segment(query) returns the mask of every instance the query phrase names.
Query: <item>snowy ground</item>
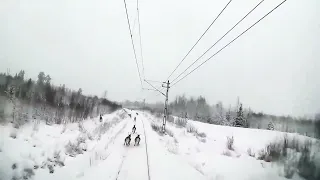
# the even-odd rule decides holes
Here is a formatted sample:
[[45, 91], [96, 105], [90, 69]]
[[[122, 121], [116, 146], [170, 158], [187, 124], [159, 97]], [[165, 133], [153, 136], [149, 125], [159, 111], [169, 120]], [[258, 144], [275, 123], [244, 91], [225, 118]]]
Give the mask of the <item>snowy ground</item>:
[[[238, 128], [225, 126], [212, 125], [194, 121], [188, 121], [187, 127], [180, 127], [173, 123], [167, 122], [167, 128], [170, 135], [160, 136], [157, 138], [167, 150], [169, 152], [176, 155], [179, 159], [192, 167], [208, 179], [223, 179], [232, 180], [237, 179], [250, 180], [248, 179], [257, 180], [272, 179], [276, 180], [285, 179], [283, 165], [275, 163], [266, 162], [262, 160], [256, 160], [260, 150], [267, 148], [266, 147], [270, 142], [281, 141], [284, 136], [287, 135], [289, 139], [294, 139], [301, 142], [305, 142], [305, 140], [309, 140], [314, 144], [312, 153], [316, 153], [316, 158], [320, 166], [319, 142], [317, 140], [296, 134], [285, 133], [274, 131], [255, 129]], [[161, 124], [163, 120], [146, 113], [146, 118], [151, 122]], [[228, 150], [227, 145], [227, 137], [231, 137], [234, 136], [234, 150]], [[191, 133], [186, 130], [190, 127], [196, 129], [198, 133]], [[256, 156], [254, 157], [248, 156], [248, 148]], [[302, 178], [295, 174], [292, 178], [297, 180]]]
[[[84, 170], [94, 166], [108, 156], [108, 146], [114, 142], [115, 136], [119, 135], [122, 131], [127, 122], [125, 117], [120, 111], [115, 113], [103, 116], [104, 121], [100, 123], [98, 118], [87, 120], [81, 125], [76, 123], [64, 125], [55, 125], [49, 126], [42, 122], [34, 122], [18, 129], [8, 126], [0, 126], [1, 135], [0, 142], [1, 147], [0, 158], [0, 180], [12, 179], [12, 177], [19, 179], [26, 174], [26, 168], [29, 174], [35, 174], [34, 179], [73, 179], [82, 175]], [[78, 148], [76, 152], [82, 151], [82, 153], [78, 154], [68, 146], [68, 144], [78, 144]], [[12, 138], [13, 134], [16, 134], [16, 138]], [[28, 169], [33, 169], [33, 173], [29, 171]], [[54, 173], [49, 173], [52, 168]]]
[[[0, 180], [22, 179], [47, 180], [70, 180], [74, 179], [85, 180], [104, 180], [113, 179], [122, 180], [126, 179], [135, 180], [145, 180], [182, 179], [187, 180], [224, 179], [228, 180], [269, 179], [285, 179], [281, 174], [281, 168], [273, 164], [258, 160], [248, 155], [247, 151], [249, 147], [256, 153], [272, 140], [283, 135], [278, 132], [217, 126], [190, 121], [188, 126], [192, 125], [198, 130], [198, 134], [205, 133], [201, 137], [192, 133], [188, 133], [185, 128], [179, 128], [168, 122], [167, 127], [171, 132], [173, 136], [165, 135], [160, 135], [151, 128], [151, 123], [160, 123], [159, 119], [147, 113], [127, 110], [120, 110], [103, 117], [103, 122], [99, 122], [98, 118], [86, 120], [81, 124], [54, 125], [50, 126], [36, 122], [16, 129], [10, 126], [0, 126]], [[223, 155], [227, 150], [226, 146], [227, 136], [234, 136], [234, 150], [229, 152], [229, 156]], [[124, 146], [124, 139], [130, 132], [135, 123], [138, 132], [132, 135], [130, 147]], [[140, 133], [141, 141], [139, 146], [133, 146], [135, 136]], [[292, 179], [300, 179], [297, 175]], [[138, 119], [134, 122], [134, 117]], [[301, 136], [297, 138], [306, 138]]]
[[[122, 109], [112, 114], [103, 117], [104, 122], [99, 122], [98, 118], [87, 120], [80, 124], [57, 125], [49, 126], [43, 123], [33, 123], [16, 129], [11, 126], [0, 126], [1, 136], [0, 142], [1, 146], [0, 159], [0, 180], [20, 179], [49, 180], [68, 180], [77, 179], [88, 180], [93, 178], [97, 180], [116, 179], [120, 180], [125, 179], [141, 180], [154, 179], [191, 179], [205, 179], [201, 174], [170, 153], [156, 140], [158, 135], [152, 130], [148, 121], [142, 116], [128, 110], [132, 117], [131, 119]], [[128, 147], [124, 146], [124, 139], [131, 131], [133, 124], [136, 124], [137, 132], [132, 135], [131, 145]], [[141, 138], [140, 145], [136, 147], [132, 145], [136, 134], [140, 134]], [[77, 153], [80, 149], [74, 148], [71, 152], [68, 144], [76, 144], [83, 152]], [[110, 128], [104, 128], [106, 122], [109, 122]], [[133, 121], [133, 116], [137, 116], [137, 122]]]

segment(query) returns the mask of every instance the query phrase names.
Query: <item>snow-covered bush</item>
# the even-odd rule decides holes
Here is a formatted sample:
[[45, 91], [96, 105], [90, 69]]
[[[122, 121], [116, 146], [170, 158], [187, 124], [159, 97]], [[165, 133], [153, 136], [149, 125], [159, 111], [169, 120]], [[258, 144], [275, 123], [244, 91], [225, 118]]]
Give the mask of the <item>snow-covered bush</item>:
[[260, 160], [265, 160], [268, 155], [266, 150], [265, 149], [261, 149], [258, 153], [258, 155], [257, 159]]
[[[287, 178], [292, 178], [295, 173], [307, 180], [316, 180], [320, 179], [320, 161], [315, 159], [317, 154], [319, 157], [319, 152], [316, 152], [312, 153], [312, 146], [311, 142], [307, 140], [303, 143], [304, 144], [300, 143], [299, 148], [295, 149], [296, 148], [288, 148], [288, 150], [287, 154], [282, 154], [280, 160], [280, 162], [284, 161], [284, 176]], [[296, 151], [300, 149], [300, 152]]]
[[153, 130], [157, 132], [161, 132], [162, 130], [162, 125], [151, 122], [151, 126]]
[[64, 166], [64, 158], [62, 158], [61, 153], [61, 151], [56, 151], [58, 150], [54, 151], [53, 158], [54, 158], [53, 162], [57, 165], [61, 167]]
[[3, 102], [1, 101], [6, 101], [0, 97], [0, 124], [3, 123], [7, 122], [6, 121], [5, 118], [5, 102]]
[[14, 122], [13, 124], [13, 128], [18, 129], [19, 129], [20, 125], [18, 123]]
[[233, 152], [234, 148], [234, 138], [233, 135], [230, 139], [230, 137], [227, 137], [227, 144], [226, 142], [227, 149], [232, 150]]
[[111, 125], [109, 122], [105, 122], [103, 123], [97, 127], [94, 131], [95, 135], [97, 132], [99, 135], [104, 134], [110, 129]]
[[79, 148], [83, 150], [83, 151], [87, 151], [87, 144], [85, 143], [80, 143], [79, 146]]
[[248, 148], [247, 151], [248, 155], [252, 157], [255, 157], [255, 154], [251, 148]]
[[167, 122], [174, 123], [174, 117], [170, 115], [169, 114], [167, 121]]
[[315, 180], [320, 179], [320, 163], [315, 161], [315, 156], [311, 154], [311, 146], [310, 142], [305, 142], [305, 143], [302, 149], [300, 158], [299, 159], [297, 167], [298, 173], [300, 176], [308, 180]]
[[200, 138], [199, 140], [201, 141], [199, 142], [206, 143], [206, 139], [204, 138]]
[[47, 166], [49, 170], [49, 173], [54, 173], [54, 171], [53, 164], [52, 166], [51, 164]]
[[162, 117], [162, 113], [155, 112], [157, 113], [153, 114], [158, 118], [161, 118]]
[[40, 120], [34, 120], [33, 128], [33, 132], [34, 131], [38, 132], [39, 128]]
[[175, 124], [179, 127], [186, 127], [187, 123], [187, 119], [179, 117], [180, 118], [178, 118], [175, 120]]
[[167, 134], [172, 137], [174, 137], [174, 135], [172, 131], [166, 127], [165, 129], [166, 133]]
[[66, 154], [67, 154], [72, 157], [74, 157], [79, 154], [83, 154], [83, 150], [80, 146], [80, 143], [72, 143], [69, 141], [67, 145], [65, 146], [66, 152], [65, 150]]
[[86, 131], [81, 120], [80, 122], [79, 120], [78, 125], [79, 131], [83, 133], [86, 132]]
[[267, 162], [276, 161], [280, 158], [282, 150], [281, 151], [281, 146], [277, 145], [279, 144], [274, 143], [270, 143], [266, 148], [259, 151], [257, 159], [259, 160], [263, 160]]
[[16, 171], [14, 172], [12, 177], [11, 180], [26, 180], [33, 179], [33, 177], [35, 174], [33, 169], [31, 168], [26, 168], [22, 169], [18, 171], [14, 170]]
[[231, 157], [232, 155], [230, 151], [228, 150], [224, 151], [223, 151], [222, 155], [223, 155]]
[[312, 153], [313, 146], [311, 141], [307, 139], [304, 143], [294, 138], [289, 138], [286, 134], [283, 139], [272, 142], [268, 144], [266, 148], [260, 151], [257, 158], [260, 160], [263, 160], [267, 162], [277, 162], [284, 165], [284, 176], [287, 178], [292, 178], [295, 173], [299, 174], [299, 175], [307, 180], [315, 180], [320, 178], [320, 163], [316, 161], [315, 155], [320, 156], [319, 152], [316, 151]]
[[203, 132], [197, 132], [197, 136], [203, 138], [207, 137], [205, 136], [207, 135]]
[[284, 153], [283, 148], [280, 144], [276, 143], [271, 143], [267, 146], [267, 150], [269, 157], [269, 158], [267, 157], [266, 161], [275, 161], [280, 160], [278, 159], [282, 156], [280, 155], [285, 155], [286, 157], [286, 153]]
[[261, 156], [258, 157], [259, 159], [264, 160], [268, 162], [273, 161], [283, 160], [287, 158], [289, 149], [292, 151], [296, 152], [300, 152], [302, 147], [301, 142], [300, 142], [296, 139], [295, 138], [289, 139], [287, 135], [283, 135], [285, 136], [280, 140], [277, 140], [273, 142], [272, 142], [266, 146], [265, 150], [264, 150], [260, 152]]
[[196, 127], [195, 128], [192, 124], [188, 124], [186, 128], [188, 133], [192, 133], [197, 134], [198, 131]]
[[77, 137], [76, 142], [77, 145], [81, 150], [86, 151], [87, 149], [86, 141], [88, 137], [87, 133], [82, 133]]
[[[163, 133], [163, 129], [161, 124], [158, 124], [154, 122], [151, 122], [151, 125], [152, 129], [161, 135], [165, 134]], [[174, 133], [169, 129], [166, 127], [165, 129], [165, 133], [172, 137], [174, 137]]]
[[61, 132], [62, 135], [66, 130], [67, 128], [66, 122], [64, 125], [63, 123], [63, 128]]
[[93, 139], [94, 141], [94, 138], [92, 134], [88, 132], [87, 131], [87, 135], [88, 139], [92, 141]]
[[35, 173], [34, 173], [33, 169], [29, 168], [25, 168], [23, 171], [22, 175], [22, 179], [25, 180], [31, 179], [33, 175], [34, 177]]
[[315, 137], [319, 139], [320, 139], [320, 115], [319, 113], [316, 117], [314, 126], [315, 130]]
[[284, 166], [284, 170], [283, 168], [284, 172], [284, 177], [286, 177], [288, 179], [292, 179], [292, 178], [296, 171], [294, 165], [293, 165], [290, 163], [285, 163]]
[[17, 164], [15, 162], [11, 167], [13, 170], [17, 168]]
[[10, 133], [10, 137], [14, 139], [18, 138], [17, 137], [17, 130], [16, 129], [12, 129], [12, 131]]
[[304, 145], [303, 143], [296, 138], [288, 139], [288, 138], [286, 135], [284, 138], [285, 141], [287, 138], [287, 142], [285, 147], [291, 149], [292, 149], [298, 152], [301, 152]]
[[77, 140], [78, 144], [85, 143], [87, 138], [86, 134], [82, 133], [77, 137]]
[[120, 119], [125, 119], [127, 115], [126, 116], [126, 112], [123, 112], [119, 114]]

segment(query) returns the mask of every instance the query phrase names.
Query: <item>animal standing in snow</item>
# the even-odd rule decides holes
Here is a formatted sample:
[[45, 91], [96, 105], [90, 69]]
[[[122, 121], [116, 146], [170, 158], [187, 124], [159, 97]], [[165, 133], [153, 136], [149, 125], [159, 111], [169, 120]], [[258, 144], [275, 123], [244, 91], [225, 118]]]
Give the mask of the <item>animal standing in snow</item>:
[[131, 134], [130, 134], [125, 138], [124, 143], [124, 145], [129, 146], [130, 144], [131, 138]]
[[132, 133], [134, 134], [136, 130], [136, 126], [134, 125], [132, 129]]
[[135, 139], [135, 143], [134, 146], [138, 146], [140, 142], [140, 135], [137, 135]]

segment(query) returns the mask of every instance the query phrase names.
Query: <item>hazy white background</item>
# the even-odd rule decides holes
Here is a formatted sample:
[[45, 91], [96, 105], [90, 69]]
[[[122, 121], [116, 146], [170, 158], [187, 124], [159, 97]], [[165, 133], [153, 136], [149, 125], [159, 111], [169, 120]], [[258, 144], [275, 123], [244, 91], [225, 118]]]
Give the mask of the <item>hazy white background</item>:
[[[103, 90], [108, 90], [108, 97], [113, 100], [121, 101], [127, 99], [135, 101], [145, 97], [147, 102], [164, 101], [163, 97], [154, 92], [141, 91], [139, 79], [132, 49], [123, 1], [119, 0], [0, 0], [0, 71], [5, 72], [8, 67], [14, 73], [24, 68], [28, 77], [36, 78], [40, 71], [50, 74], [55, 85], [63, 84], [74, 89], [83, 88], [84, 93], [102, 95]], [[170, 100], [176, 95], [184, 93], [188, 96], [204, 95], [211, 104], [221, 100], [225, 105], [235, 103], [238, 95], [246, 107], [250, 106], [254, 110], [277, 114], [288, 114], [299, 115], [310, 114], [320, 111], [320, 19], [320, 0], [288, 0], [286, 3], [234, 43], [170, 90]], [[145, 75], [149, 79], [164, 81], [170, 73], [229, 0], [140, 0], [140, 16]], [[174, 75], [174, 77], [190, 64], [219, 38], [261, 0], [234, 0]], [[266, 0], [260, 7], [211, 51], [208, 55], [212, 54], [243, 30], [278, 4], [282, 0]], [[127, 0], [131, 26], [136, 15], [136, 0]], [[134, 31], [134, 39], [139, 53], [138, 28], [136, 24]], [[139, 54], [139, 64], [142, 70]]]

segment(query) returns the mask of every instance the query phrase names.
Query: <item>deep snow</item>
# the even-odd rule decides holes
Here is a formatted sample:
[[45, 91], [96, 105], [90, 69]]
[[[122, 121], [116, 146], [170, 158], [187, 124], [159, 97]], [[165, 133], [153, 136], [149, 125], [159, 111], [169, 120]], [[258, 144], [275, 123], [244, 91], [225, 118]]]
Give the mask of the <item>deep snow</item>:
[[[206, 137], [200, 137], [192, 133], [188, 133], [185, 128], [179, 128], [171, 123], [167, 123], [167, 128], [172, 132], [173, 136], [165, 135], [160, 135], [151, 128], [151, 123], [161, 123], [161, 119], [156, 118], [147, 112], [134, 111], [123, 109], [110, 114], [103, 116], [103, 122], [99, 122], [99, 118], [85, 120], [82, 124], [72, 123], [65, 125], [55, 125], [49, 126], [44, 123], [37, 121], [16, 129], [9, 125], [0, 125], [1, 136], [0, 141], [0, 180], [10, 180], [15, 176], [17, 180], [28, 173], [33, 180], [70, 180], [74, 179], [89, 180], [102, 180], [113, 179], [122, 180], [126, 179], [135, 180], [145, 180], [182, 179], [187, 180], [216, 179], [237, 180], [260, 179], [272, 179], [277, 180], [284, 179], [281, 167], [275, 164], [265, 162], [249, 156], [246, 151], [250, 148], [257, 154], [259, 150], [263, 148], [272, 140], [282, 137], [283, 133], [272, 131], [237, 128], [211, 125], [189, 120], [188, 125], [192, 125], [200, 132], [206, 133]], [[225, 156], [227, 136], [234, 136], [234, 151], [230, 151], [230, 156]], [[138, 131], [133, 136], [129, 147], [124, 146], [124, 139], [130, 132], [134, 123]], [[68, 143], [78, 145], [83, 152], [79, 154], [67, 148]], [[140, 134], [141, 140], [139, 146], [133, 146], [136, 134]], [[294, 134], [288, 134], [300, 139], [307, 138]], [[18, 134], [16, 138], [9, 137], [14, 133]], [[293, 176], [295, 180], [302, 179], [298, 176]], [[12, 168], [13, 164], [16, 164], [16, 168]], [[50, 173], [51, 168], [54, 172]], [[133, 121], [136, 116], [136, 122]]]
[[[268, 144], [275, 141], [280, 141], [286, 134], [290, 140], [293, 138], [301, 142], [305, 142], [305, 140], [309, 140], [314, 144], [312, 153], [316, 153], [316, 159], [319, 161], [318, 166], [320, 166], [320, 155], [319, 142], [318, 140], [292, 133], [286, 133], [266, 130], [241, 128], [215, 125], [189, 120], [186, 127], [179, 127], [173, 123], [167, 122], [166, 129], [174, 136], [164, 135], [157, 138], [167, 150], [169, 152], [176, 155], [179, 159], [192, 167], [208, 179], [228, 179], [232, 180], [236, 179], [240, 180], [257, 179], [261, 180], [268, 179], [272, 179], [276, 180], [285, 179], [283, 165], [276, 163], [272, 163], [257, 159], [260, 150], [265, 149]], [[157, 118], [149, 114], [145, 114], [146, 118], [151, 122], [158, 124], [162, 124], [162, 118]], [[234, 150], [232, 151], [227, 149], [227, 137], [234, 137]], [[196, 134], [187, 132], [189, 125], [197, 129], [198, 133], [203, 133], [206, 137], [197, 136]], [[248, 155], [248, 148], [255, 154], [255, 158]], [[292, 179], [298, 180], [304, 178], [300, 178], [296, 173]], [[228, 156], [224, 155], [228, 152]]]

